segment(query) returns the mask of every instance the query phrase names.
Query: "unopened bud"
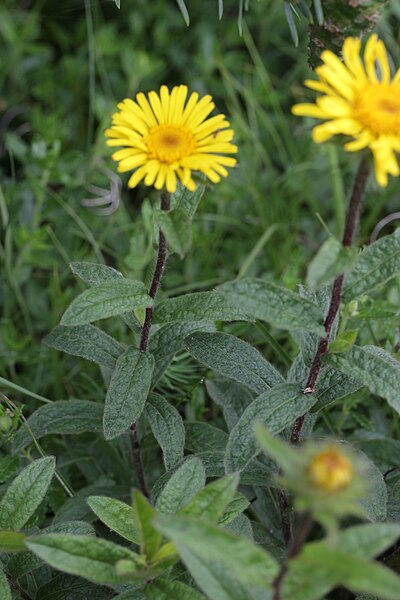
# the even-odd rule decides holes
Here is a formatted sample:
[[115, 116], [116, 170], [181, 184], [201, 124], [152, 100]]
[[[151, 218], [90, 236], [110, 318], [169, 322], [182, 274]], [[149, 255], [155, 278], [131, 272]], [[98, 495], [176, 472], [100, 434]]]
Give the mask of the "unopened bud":
[[309, 476], [314, 486], [326, 492], [335, 492], [343, 489], [349, 486], [353, 479], [353, 466], [349, 458], [345, 455], [335, 446], [331, 446], [326, 449], [316, 454], [309, 464], [308, 471]]

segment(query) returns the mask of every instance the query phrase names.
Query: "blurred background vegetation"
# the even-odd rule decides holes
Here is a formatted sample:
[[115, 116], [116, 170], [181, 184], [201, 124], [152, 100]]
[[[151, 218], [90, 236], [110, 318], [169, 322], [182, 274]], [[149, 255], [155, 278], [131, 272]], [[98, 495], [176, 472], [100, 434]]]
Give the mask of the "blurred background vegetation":
[[[239, 148], [239, 166], [221, 185], [208, 187], [195, 219], [192, 249], [183, 261], [173, 255], [167, 268], [162, 294], [172, 296], [188, 291], [207, 290], [220, 282], [247, 275], [262, 277], [294, 289], [304, 278], [306, 265], [329, 233], [340, 235], [348, 192], [358, 160], [333, 144], [314, 146], [310, 135], [311, 123], [291, 116], [290, 107], [308, 96], [301, 82], [312, 74], [307, 63], [308, 20], [295, 18], [300, 47], [295, 47], [281, 0], [252, 0], [247, 7], [235, 0], [224, 0], [223, 18], [218, 20], [218, 0], [186, 1], [191, 21], [188, 28], [175, 0], [122, 0], [119, 10], [113, 0], [2, 0], [0, 8], [0, 189], [1, 243], [0, 303], [2, 314], [0, 345], [0, 372], [4, 391], [35, 408], [34, 393], [54, 400], [69, 397], [102, 400], [105, 391], [96, 366], [45, 347], [40, 341], [57, 323], [66, 306], [84, 288], [72, 277], [67, 264], [79, 260], [103, 262], [122, 271], [128, 277], [148, 280], [154, 257], [151, 205], [158, 199], [151, 189], [127, 190], [125, 174], [120, 182], [102, 136], [119, 99], [182, 82], [202, 94], [211, 93], [219, 111], [229, 114]], [[372, 182], [368, 193], [360, 238], [365, 243], [379, 219], [398, 208], [398, 180], [394, 180], [386, 190], [378, 190]], [[187, 393], [190, 418], [196, 418], [203, 407], [196, 385], [202, 378], [199, 368], [178, 357], [164, 381]], [[393, 0], [377, 28], [399, 66], [400, 62], [400, 6]], [[398, 332], [390, 315], [372, 334], [397, 344]], [[257, 328], [237, 323], [227, 329], [262, 344], [266, 340]], [[117, 322], [104, 322], [104, 327], [126, 342], [127, 334]], [[296, 351], [284, 331], [272, 333], [293, 357]], [[392, 283], [386, 296], [394, 305], [399, 301], [399, 287]], [[106, 204], [96, 209], [86, 200], [104, 197]], [[244, 10], [239, 33], [238, 18], [240, 5]], [[275, 355], [274, 362], [283, 362], [282, 355]], [[274, 351], [266, 344], [266, 356]]]

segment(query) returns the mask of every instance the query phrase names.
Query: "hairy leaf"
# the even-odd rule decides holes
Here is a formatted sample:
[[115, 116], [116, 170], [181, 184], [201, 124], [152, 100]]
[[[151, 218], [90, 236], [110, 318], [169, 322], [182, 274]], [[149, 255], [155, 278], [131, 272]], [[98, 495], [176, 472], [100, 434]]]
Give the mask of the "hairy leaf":
[[215, 292], [196, 292], [173, 298], [164, 300], [155, 306], [153, 321], [155, 323], [180, 322], [187, 322], [200, 321], [204, 319], [215, 321], [249, 320], [248, 316], [227, 301], [222, 295]]
[[218, 287], [218, 293], [222, 294], [230, 303], [250, 316], [270, 323], [277, 327], [290, 330], [304, 329], [319, 335], [324, 336], [323, 316], [319, 307], [312, 302], [291, 291], [260, 279], [243, 279], [226, 283]]
[[220, 374], [244, 385], [256, 393], [260, 394], [279, 383], [283, 383], [283, 378], [277, 370], [253, 347], [236, 337], [225, 333], [207, 333], [199, 332], [189, 335], [186, 339], [185, 344], [189, 353], [199, 361]]
[[145, 406], [144, 413], [150, 424], [153, 434], [157, 440], [163, 452], [163, 457], [166, 470], [173, 468], [183, 457], [185, 437], [185, 430], [182, 418], [176, 408], [161, 396], [151, 393]]
[[112, 376], [105, 400], [103, 425], [105, 438], [112, 439], [125, 431], [138, 419], [142, 412], [149, 393], [154, 365], [154, 357], [146, 352], [142, 352], [130, 346], [119, 358]]
[[328, 355], [325, 359], [327, 363], [350, 377], [353, 377], [368, 387], [371, 392], [386, 399], [392, 408], [398, 413], [400, 413], [400, 397], [399, 393], [400, 385], [400, 364], [388, 353], [382, 349], [371, 346], [363, 346], [365, 347], [354, 346], [348, 353], [344, 354]]
[[102, 431], [103, 406], [99, 403], [85, 400], [72, 400], [62, 401], [63, 400], [44, 405], [39, 408], [29, 417], [26, 424], [22, 424], [14, 437], [13, 451], [17, 452], [32, 443], [32, 439], [39, 439], [47, 435], [54, 434], [70, 434], [77, 435], [86, 432], [91, 432], [98, 433]]
[[81, 293], [70, 305], [65, 312], [61, 320], [61, 325], [72, 326], [83, 325], [97, 320], [106, 318], [117, 315], [121, 315], [128, 311], [152, 306], [153, 300], [148, 296], [147, 291], [143, 283], [136, 281], [131, 281], [123, 279], [102, 283], [88, 289]]
[[7, 489], [0, 502], [0, 529], [11, 529], [18, 530], [23, 527], [34, 513], [44, 498], [55, 471], [55, 460], [52, 456], [36, 460], [22, 470]]
[[247, 408], [238, 422], [231, 432], [226, 450], [225, 460], [226, 472], [231, 472], [243, 469], [261, 450], [254, 434], [254, 422], [261, 422], [266, 426], [271, 434], [278, 434], [293, 423], [298, 417], [303, 415], [310, 409], [317, 399], [313, 394], [304, 394], [297, 385], [284, 383], [276, 386], [269, 391], [256, 398]]
[[168, 480], [157, 499], [156, 506], [157, 511], [162, 514], [173, 514], [177, 512], [190, 501], [195, 494], [204, 487], [206, 478], [204, 467], [201, 461], [198, 457], [189, 457], [177, 468]]
[[140, 537], [137, 530], [137, 520], [133, 507], [119, 500], [102, 496], [91, 496], [87, 499], [87, 503], [99, 519], [108, 527], [126, 539], [136, 544], [140, 544]]
[[70, 326], [70, 327], [59, 325], [48, 335], [44, 338], [43, 342], [47, 345], [72, 355], [82, 357], [86, 359], [97, 363], [110, 369], [114, 368], [117, 359], [124, 350], [123, 346], [113, 338], [97, 327], [90, 325]]
[[349, 273], [346, 278], [343, 294], [344, 301], [347, 302], [364, 294], [374, 289], [400, 273], [400, 229], [397, 229], [393, 234], [383, 237], [364, 249], [359, 255], [353, 269]]

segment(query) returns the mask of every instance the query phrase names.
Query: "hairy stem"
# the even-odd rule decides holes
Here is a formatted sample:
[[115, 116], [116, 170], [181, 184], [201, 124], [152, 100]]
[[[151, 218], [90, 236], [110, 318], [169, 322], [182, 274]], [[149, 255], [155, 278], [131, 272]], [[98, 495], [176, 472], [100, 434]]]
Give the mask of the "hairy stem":
[[281, 597], [282, 586], [288, 570], [288, 561], [296, 557], [300, 552], [302, 547], [306, 540], [312, 526], [313, 520], [311, 511], [304, 511], [294, 538], [288, 552], [287, 559], [282, 564], [279, 572], [273, 583], [274, 594], [273, 595], [273, 600], [281, 600], [282, 596]]
[[[321, 369], [322, 363], [321, 356], [327, 352], [331, 330], [340, 307], [344, 275], [342, 274], [337, 276], [334, 281], [329, 309], [324, 322], [325, 332], [325, 336], [320, 339], [310, 370], [304, 393], [313, 393]], [[359, 166], [348, 208], [342, 242], [343, 246], [347, 247], [351, 246], [356, 232], [361, 206], [370, 169], [367, 156], [364, 156]], [[292, 443], [296, 443], [300, 440], [305, 414], [297, 419], [294, 425], [291, 438]]]
[[[160, 227], [157, 258], [149, 291], [149, 296], [154, 300], [160, 286], [168, 255], [168, 251], [166, 238]], [[149, 499], [149, 492], [145, 481], [144, 470], [137, 433], [136, 423], [132, 423], [130, 433], [133, 461], [141, 491]], [[145, 319], [141, 330], [140, 343], [139, 348], [141, 352], [147, 351], [149, 336], [153, 314], [153, 308], [151, 307], [146, 309], [145, 314]], [[165, 191], [161, 193], [161, 209], [167, 212], [170, 210], [170, 194]]]

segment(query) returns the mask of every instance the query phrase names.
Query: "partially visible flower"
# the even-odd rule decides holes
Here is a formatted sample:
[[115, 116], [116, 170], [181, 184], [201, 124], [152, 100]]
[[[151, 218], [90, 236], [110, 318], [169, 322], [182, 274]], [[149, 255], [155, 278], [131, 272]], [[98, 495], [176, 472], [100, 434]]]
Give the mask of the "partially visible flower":
[[162, 86], [158, 95], [154, 90], [150, 92], [147, 97], [142, 93], [138, 93], [135, 101], [127, 98], [118, 104], [119, 111], [113, 115], [111, 128], [105, 131], [108, 146], [123, 146], [111, 156], [118, 164], [118, 172], [134, 171], [127, 185], [132, 188], [144, 179], [144, 184], [159, 189], [164, 187], [170, 192], [175, 192], [178, 178], [185, 187], [193, 192], [196, 186], [192, 178], [192, 171], [199, 171], [215, 183], [229, 174], [226, 167], [234, 167], [237, 159], [224, 154], [237, 153], [237, 147], [231, 143], [234, 133], [224, 115], [219, 115], [208, 118], [215, 106], [209, 94], [199, 100], [199, 95], [194, 91], [187, 100], [188, 88], [184, 84], [173, 88], [170, 93], [166, 86]]
[[313, 140], [317, 143], [323, 142], [338, 134], [350, 136], [354, 139], [345, 144], [344, 148], [349, 151], [358, 151], [369, 147], [373, 153], [376, 179], [379, 185], [386, 186], [388, 182], [388, 175], [399, 176], [400, 170], [396, 153], [400, 151], [400, 68], [392, 79], [387, 53], [384, 43], [375, 34], [370, 36], [366, 44], [363, 62], [360, 57], [361, 43], [359, 39], [350, 37], [345, 40], [343, 47], [343, 63], [332, 51], [323, 51], [321, 58], [324, 64], [316, 69], [319, 81], [307, 80], [304, 85], [324, 95], [317, 98], [315, 104], [308, 103], [295, 105], [291, 111], [296, 115], [313, 117], [328, 121], [313, 128]]
[[316, 454], [311, 460], [308, 466], [308, 473], [311, 484], [321, 491], [328, 492], [335, 492], [348, 487], [352, 483], [354, 472], [353, 466], [349, 458], [340, 451], [338, 447], [332, 445]]

